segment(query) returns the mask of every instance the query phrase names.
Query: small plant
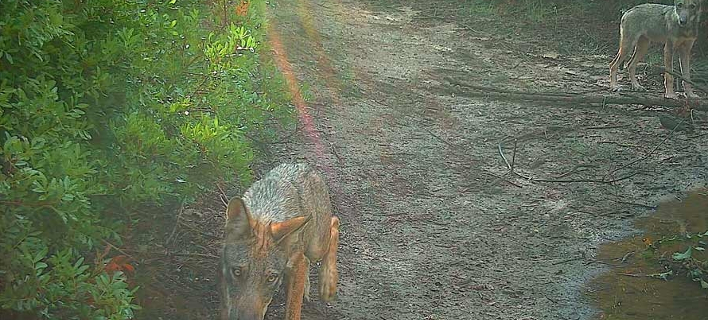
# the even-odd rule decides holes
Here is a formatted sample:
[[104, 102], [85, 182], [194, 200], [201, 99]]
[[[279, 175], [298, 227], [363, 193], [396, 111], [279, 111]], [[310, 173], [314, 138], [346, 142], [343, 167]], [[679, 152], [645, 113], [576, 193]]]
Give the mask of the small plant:
[[[664, 237], [656, 241], [652, 241], [648, 238], [642, 239], [647, 246], [644, 257], [646, 259], [658, 261], [665, 271], [665, 272], [651, 276], [665, 280], [669, 280], [672, 276], [684, 275], [693, 281], [698, 282], [703, 289], [708, 289], [708, 256], [704, 253], [708, 244], [708, 231], [702, 233], [692, 234], [678, 235], [670, 237]], [[663, 256], [657, 258], [654, 253], [662, 247], [667, 245], [676, 246], [687, 246], [685, 251], [674, 252], [670, 258]]]
[[[694, 282], [698, 282], [703, 289], [708, 289], [708, 259], [706, 259], [705, 251], [708, 244], [708, 231], [693, 235], [686, 235], [683, 242], [688, 242], [689, 245], [685, 252], [677, 252], [673, 254], [671, 260], [665, 262], [671, 270], [675, 270], [676, 274], [684, 274]], [[701, 258], [693, 252], [701, 253]]]

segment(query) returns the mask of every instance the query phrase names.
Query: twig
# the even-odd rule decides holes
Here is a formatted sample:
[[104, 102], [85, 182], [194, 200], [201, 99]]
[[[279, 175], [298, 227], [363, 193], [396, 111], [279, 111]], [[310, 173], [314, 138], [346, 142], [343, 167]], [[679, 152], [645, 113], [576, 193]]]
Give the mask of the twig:
[[641, 274], [622, 273], [619, 273], [619, 275], [627, 276], [632, 277], [647, 277], [647, 275]]
[[611, 180], [601, 179], [571, 179], [567, 180], [549, 179], [540, 179], [528, 177], [515, 173], [514, 174], [522, 178], [535, 182], [539, 182], [562, 183], [594, 183], [613, 184], [613, 183], [628, 179], [640, 173], [638, 172], [634, 172], [623, 177]]
[[558, 301], [549, 297], [546, 295], [543, 296], [550, 301], [555, 304], [558, 304]]
[[131, 256], [131, 255], [127, 253], [123, 250], [117, 247], [111, 243], [103, 239], [102, 238], [102, 242], [103, 242], [110, 247], [116, 250], [122, 254], [128, 257], [133, 260], [137, 260]]
[[[228, 197], [222, 187], [220, 183], [216, 183], [218, 184], [216, 185], [219, 190], [220, 194], [220, 196], [219, 198], [222, 203], [226, 207], [228, 207]], [[222, 183], [224, 182], [222, 181], [221, 181]]]
[[635, 251], [632, 251], [627, 253], [622, 257], [621, 262], [621, 263], [625, 263], [628, 258], [634, 254], [635, 254]]
[[180, 219], [184, 211], [185, 203], [184, 199], [180, 207], [180, 210], [177, 216], [177, 218], [174, 226], [170, 234], [166, 240], [165, 242], [165, 246], [167, 246], [169, 244], [175, 233], [180, 221]]
[[580, 256], [581, 257], [576, 257], [567, 259], [560, 261], [552, 263], [552, 265], [558, 265], [566, 263], [575, 261], [584, 259], [584, 257]]
[[343, 160], [339, 154], [338, 153], [333, 143], [329, 142], [330, 148], [332, 152], [332, 153], [337, 159], [339, 164], [342, 165], [344, 164]]
[[510, 164], [504, 154], [503, 149], [502, 143], [499, 143], [498, 145], [498, 149], [499, 153], [504, 161], [508, 169], [511, 171], [512, 168]]
[[514, 146], [512, 156], [512, 161], [510, 164], [506, 157], [503, 151], [503, 142], [498, 143], [498, 150], [500, 155], [504, 161], [510, 173], [514, 174], [515, 159], [517, 147], [517, 139], [515, 139], [514, 142]]
[[437, 139], [451, 147], [456, 148], [457, 148], [457, 146], [446, 140], [440, 137], [435, 134], [430, 130], [426, 128], [424, 129], [431, 135]]
[[579, 165], [575, 165], [573, 168], [566, 172], [561, 174], [554, 177], [556, 179], [562, 178], [571, 174], [575, 173], [577, 169], [585, 167], [594, 167], [593, 165], [583, 164], [577, 164]]
[[616, 200], [612, 200], [617, 203], [635, 206], [642, 207], [644, 208], [653, 210], [657, 208], [657, 206], [653, 206], [639, 203]]
[[179, 253], [173, 252], [165, 255], [185, 256], [193, 256], [210, 258], [214, 259], [218, 259], [221, 257], [214, 255], [210, 254], [196, 253]]
[[510, 171], [513, 175], [515, 163], [515, 159], [517, 147], [517, 141], [515, 138], [514, 143], [514, 147], [512, 157], [512, 161]]

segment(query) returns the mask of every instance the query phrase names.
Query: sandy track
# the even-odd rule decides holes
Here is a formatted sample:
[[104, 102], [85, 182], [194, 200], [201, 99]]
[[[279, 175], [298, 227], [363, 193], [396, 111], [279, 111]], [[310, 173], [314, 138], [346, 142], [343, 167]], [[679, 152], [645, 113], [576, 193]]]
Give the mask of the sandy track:
[[[593, 259], [598, 242], [616, 239], [629, 231], [627, 223], [661, 198], [690, 188], [706, 178], [706, 147], [696, 135], [679, 132], [672, 134], [660, 127], [655, 113], [632, 107], [589, 109], [516, 103], [454, 97], [442, 78], [451, 77], [466, 82], [517, 88], [541, 88], [569, 90], [603, 90], [607, 57], [547, 57], [542, 46], [495, 38], [494, 28], [481, 18], [479, 31], [460, 27], [452, 17], [431, 23], [411, 0], [408, 6], [378, 4], [375, 9], [362, 1], [280, 0], [271, 11], [272, 30], [281, 36], [285, 53], [301, 83], [312, 84], [307, 112], [314, 120], [319, 134], [316, 141], [306, 134], [296, 135], [291, 144], [274, 146], [275, 157], [263, 169], [282, 161], [307, 159], [328, 173], [337, 215], [343, 220], [340, 253], [340, 286], [338, 300], [329, 307], [316, 300], [306, 305], [304, 319], [586, 319], [594, 313], [582, 294], [589, 289], [583, 282], [604, 269]], [[562, 183], [536, 182], [510, 175], [498, 151], [499, 142], [508, 140], [503, 151], [517, 172], [527, 177], [568, 180]], [[282, 318], [282, 296], [268, 319]], [[592, 183], [579, 181], [628, 177], [616, 183]], [[317, 144], [326, 146], [324, 155], [314, 151]]]

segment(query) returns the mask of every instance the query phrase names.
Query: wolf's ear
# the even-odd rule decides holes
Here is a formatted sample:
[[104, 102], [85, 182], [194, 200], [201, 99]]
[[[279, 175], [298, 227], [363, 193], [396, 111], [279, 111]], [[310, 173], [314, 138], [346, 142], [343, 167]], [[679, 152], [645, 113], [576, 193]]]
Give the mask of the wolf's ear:
[[236, 196], [229, 201], [226, 212], [227, 216], [226, 225], [226, 235], [232, 235], [238, 238], [245, 238], [252, 235], [251, 223], [251, 219], [245, 206], [244, 201]]
[[285, 221], [281, 222], [277, 222], [271, 223], [270, 227], [270, 231], [276, 243], [279, 242], [286, 237], [304, 226], [306, 222], [310, 221], [311, 215], [306, 217], [298, 217]]

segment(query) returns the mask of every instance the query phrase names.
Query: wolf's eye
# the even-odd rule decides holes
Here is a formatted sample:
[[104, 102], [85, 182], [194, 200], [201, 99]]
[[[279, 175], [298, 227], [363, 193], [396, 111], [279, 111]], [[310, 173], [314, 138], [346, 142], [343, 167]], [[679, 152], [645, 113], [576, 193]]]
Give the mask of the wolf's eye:
[[268, 276], [266, 280], [267, 280], [267, 282], [271, 283], [276, 281], [277, 279], [277, 275], [272, 274]]
[[232, 268], [231, 272], [234, 278], [236, 278], [240, 277], [242, 273], [241, 268], [237, 267], [236, 268]]

